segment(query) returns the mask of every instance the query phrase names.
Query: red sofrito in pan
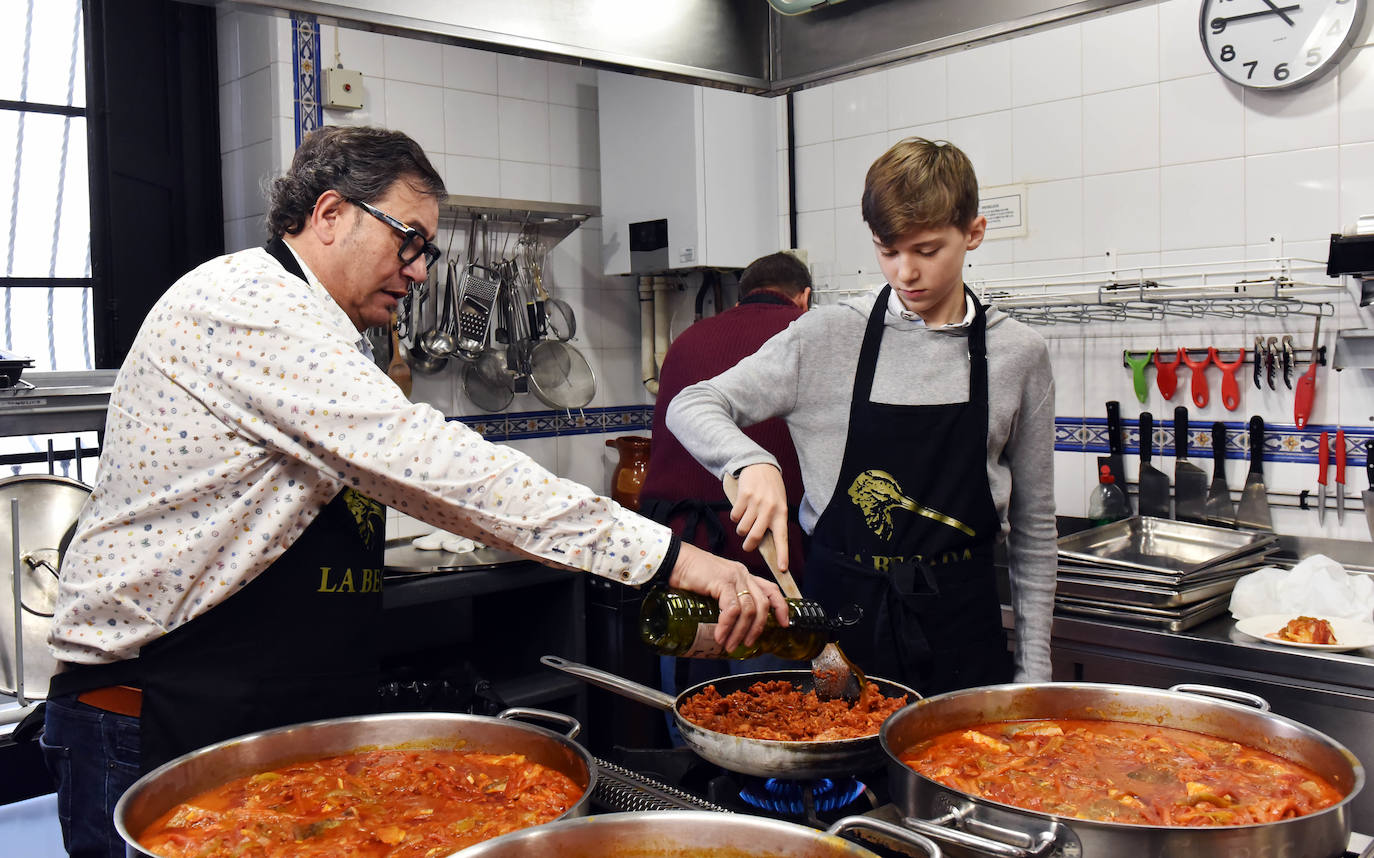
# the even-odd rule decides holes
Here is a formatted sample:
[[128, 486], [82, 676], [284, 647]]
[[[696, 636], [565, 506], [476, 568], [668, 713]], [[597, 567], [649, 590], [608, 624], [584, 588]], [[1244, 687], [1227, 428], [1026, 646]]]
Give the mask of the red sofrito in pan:
[[137, 839], [144, 850], [166, 858], [233, 856], [240, 858], [433, 858], [514, 830], [551, 821], [562, 815], [580, 799], [584, 790], [565, 775], [528, 760], [522, 755], [432, 749], [366, 751], [301, 763], [237, 779], [178, 805], [146, 829]]
[[1211, 826], [1269, 822], [1306, 815], [1339, 802], [1344, 794], [1314, 772], [1275, 755], [1229, 741], [1181, 729], [1118, 722], [1083, 720], [1039, 720], [985, 724], [943, 733], [908, 750], [899, 758], [918, 773], [968, 794], [1035, 811], [1069, 817], [1121, 823], [1181, 826]]

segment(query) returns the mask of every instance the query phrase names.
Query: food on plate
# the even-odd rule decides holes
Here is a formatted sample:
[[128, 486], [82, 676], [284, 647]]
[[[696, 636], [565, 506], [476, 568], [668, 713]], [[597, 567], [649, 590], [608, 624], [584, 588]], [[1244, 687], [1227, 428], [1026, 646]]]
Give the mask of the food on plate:
[[1335, 645], [1339, 643], [1329, 621], [1307, 616], [1300, 616], [1289, 621], [1284, 627], [1273, 634], [1276, 639], [1299, 643], [1325, 645]]
[[821, 701], [813, 690], [802, 691], [787, 680], [759, 681], [745, 689], [721, 696], [715, 685], [709, 685], [683, 702], [679, 711], [683, 718], [708, 730], [753, 739], [796, 741], [821, 741], [858, 738], [875, 735], [884, 720], [907, 703], [907, 696], [887, 697], [871, 682], [865, 685], [859, 699], [852, 704], [842, 699]]
[[1306, 815], [1339, 802], [1344, 793], [1312, 771], [1275, 755], [1223, 739], [1181, 729], [1121, 722], [1065, 719], [990, 723], [946, 732], [918, 744], [899, 755], [900, 760], [920, 774], [965, 793], [1035, 811], [1085, 819], [1122, 823], [1180, 826], [1235, 825], [1276, 821]]
[[291, 765], [233, 780], [173, 807], [137, 837], [143, 850], [167, 858], [233, 855], [237, 858], [433, 858], [511, 831], [557, 819], [580, 799], [584, 790], [568, 776], [526, 759], [523, 755], [435, 749], [394, 749], [357, 752]]

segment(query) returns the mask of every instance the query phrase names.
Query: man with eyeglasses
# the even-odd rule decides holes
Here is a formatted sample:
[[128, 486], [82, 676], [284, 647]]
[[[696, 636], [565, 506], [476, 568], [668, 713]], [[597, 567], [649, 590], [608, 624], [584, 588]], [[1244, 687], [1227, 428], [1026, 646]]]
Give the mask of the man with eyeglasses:
[[271, 191], [268, 246], [211, 259], [176, 282], [147, 316], [112, 389], [98, 478], [63, 560], [50, 645], [61, 665], [51, 681], [41, 743], [58, 781], [65, 844], [71, 856], [123, 856], [124, 847], [112, 824], [113, 803], [140, 774], [186, 752], [244, 733], [321, 718], [376, 711], [385, 504], [438, 527], [553, 565], [587, 572], [637, 586], [654, 579], [711, 596], [722, 608], [719, 638], [729, 648], [758, 636], [770, 612], [785, 623], [786, 607], [776, 585], [671, 536], [671, 532], [477, 434], [426, 404], [411, 404], [372, 359], [362, 331], [387, 323], [398, 302], [441, 257], [435, 243], [444, 184], [418, 145], [402, 133], [369, 128], [324, 128], [309, 135]]

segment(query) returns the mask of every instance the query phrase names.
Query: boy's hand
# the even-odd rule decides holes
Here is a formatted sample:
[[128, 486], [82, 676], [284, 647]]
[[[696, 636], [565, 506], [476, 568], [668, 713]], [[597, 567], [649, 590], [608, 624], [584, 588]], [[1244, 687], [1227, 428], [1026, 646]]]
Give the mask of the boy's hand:
[[751, 575], [742, 564], [715, 556], [686, 542], [682, 542], [678, 559], [669, 577], [670, 586], [709, 596], [717, 600], [721, 610], [714, 638], [729, 652], [744, 643], [753, 643], [763, 631], [769, 612], [773, 613], [782, 627], [788, 625], [787, 605], [778, 586], [773, 582]]
[[789, 571], [787, 502], [785, 486], [779, 469], [769, 464], [761, 463], [745, 467], [738, 477], [738, 494], [731, 510], [731, 520], [737, 523], [737, 532], [743, 539], [743, 548], [750, 551], [757, 549], [768, 530], [773, 533], [779, 571]]

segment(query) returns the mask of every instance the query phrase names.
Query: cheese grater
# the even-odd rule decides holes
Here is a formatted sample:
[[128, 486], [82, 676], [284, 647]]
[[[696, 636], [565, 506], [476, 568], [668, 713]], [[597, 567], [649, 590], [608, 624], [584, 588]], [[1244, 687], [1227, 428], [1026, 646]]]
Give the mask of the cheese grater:
[[499, 274], [490, 268], [472, 263], [467, 268], [460, 282], [456, 301], [458, 313], [457, 351], [466, 358], [474, 360], [481, 354], [488, 341], [492, 313], [500, 288]]

